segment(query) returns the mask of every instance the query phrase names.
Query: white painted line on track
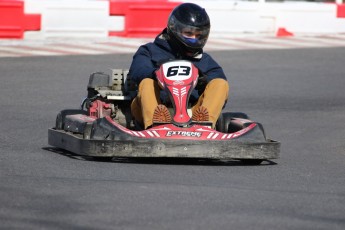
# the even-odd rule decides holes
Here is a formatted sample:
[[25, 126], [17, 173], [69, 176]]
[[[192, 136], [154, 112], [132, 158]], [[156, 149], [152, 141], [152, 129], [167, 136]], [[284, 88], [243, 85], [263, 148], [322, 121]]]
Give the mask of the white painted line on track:
[[[149, 42], [153, 42], [154, 38], [113, 38], [94, 40], [61, 39], [55, 40], [34, 40], [30, 41], [24, 40], [23, 41], [13, 40], [6, 41], [0, 40], [0, 57], [42, 56], [65, 55], [91, 55], [110, 54], [129, 53], [134, 54], [140, 46]], [[205, 51], [237, 50], [258, 49], [288, 49], [328, 47], [345, 47], [345, 34], [337, 34], [335, 35], [301, 36], [291, 37], [258, 36], [236, 37], [224, 36], [220, 38], [215, 37], [211, 37], [205, 47]]]

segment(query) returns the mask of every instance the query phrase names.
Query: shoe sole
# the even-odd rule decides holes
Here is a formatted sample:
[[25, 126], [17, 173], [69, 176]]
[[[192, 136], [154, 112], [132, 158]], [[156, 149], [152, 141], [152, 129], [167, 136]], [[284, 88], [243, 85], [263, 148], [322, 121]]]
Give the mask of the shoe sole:
[[166, 106], [162, 105], [158, 105], [155, 110], [153, 116], [153, 123], [170, 123], [172, 120], [170, 113]]
[[197, 122], [205, 121], [209, 121], [209, 115], [208, 111], [206, 107], [200, 106], [200, 108], [199, 106], [193, 114], [192, 117], [193, 122], [194, 121], [199, 121]]

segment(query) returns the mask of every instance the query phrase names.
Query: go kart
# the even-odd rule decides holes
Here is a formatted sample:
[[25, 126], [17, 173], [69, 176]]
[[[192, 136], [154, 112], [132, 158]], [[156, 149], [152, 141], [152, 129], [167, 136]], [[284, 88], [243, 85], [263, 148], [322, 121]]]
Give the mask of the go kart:
[[99, 72], [91, 74], [88, 85], [88, 96], [82, 103], [80, 109], [71, 109], [63, 110], [57, 114], [55, 127], [48, 129], [48, 144], [72, 152], [78, 155], [97, 157], [137, 157], [144, 158], [148, 157], [171, 158], [197, 158], [227, 160], [240, 160], [247, 164], [259, 164], [264, 160], [279, 158], [280, 143], [266, 138], [263, 126], [259, 123], [251, 120], [245, 113], [237, 112], [222, 112], [214, 129], [210, 122], [197, 122], [192, 120], [189, 100], [192, 90], [196, 87], [198, 80], [198, 70], [191, 62], [183, 60], [164, 62], [156, 72], [157, 81], [170, 100], [169, 109], [172, 115], [172, 121], [168, 123], [155, 123], [149, 128], [144, 130], [131, 118], [130, 103], [137, 93], [137, 85], [131, 80], [127, 70], [113, 69], [110, 75]]

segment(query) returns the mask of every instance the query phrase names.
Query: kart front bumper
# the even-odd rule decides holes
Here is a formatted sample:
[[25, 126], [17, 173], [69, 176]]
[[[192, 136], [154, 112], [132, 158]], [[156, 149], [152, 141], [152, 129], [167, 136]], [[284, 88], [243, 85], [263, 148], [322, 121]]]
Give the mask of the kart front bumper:
[[147, 139], [139, 138], [123, 140], [106, 140], [84, 139], [82, 135], [52, 128], [48, 130], [48, 143], [53, 146], [72, 152], [78, 155], [98, 157], [161, 157], [184, 158], [196, 158], [219, 159], [227, 160], [236, 159], [275, 159], [279, 157], [280, 147], [280, 142], [269, 140], [257, 142], [245, 142], [235, 139], [227, 141], [211, 140], [182, 140], [156, 139]]

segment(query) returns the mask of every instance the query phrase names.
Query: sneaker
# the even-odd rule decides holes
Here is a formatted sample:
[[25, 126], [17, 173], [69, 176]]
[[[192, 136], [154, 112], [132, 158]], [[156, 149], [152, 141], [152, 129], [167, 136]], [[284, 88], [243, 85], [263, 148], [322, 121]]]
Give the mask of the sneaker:
[[194, 112], [192, 116], [192, 120], [195, 121], [209, 121], [209, 115], [208, 111], [206, 107], [201, 106], [197, 108]]
[[153, 123], [170, 123], [172, 120], [171, 116], [169, 111], [165, 105], [159, 104], [156, 108], [153, 115]]

